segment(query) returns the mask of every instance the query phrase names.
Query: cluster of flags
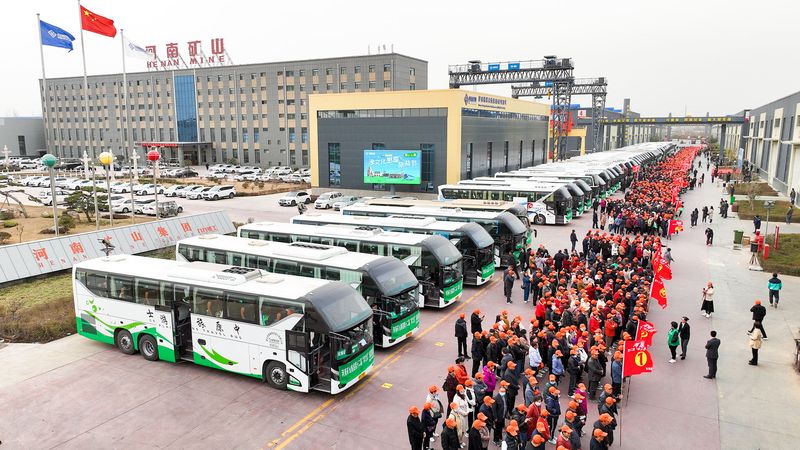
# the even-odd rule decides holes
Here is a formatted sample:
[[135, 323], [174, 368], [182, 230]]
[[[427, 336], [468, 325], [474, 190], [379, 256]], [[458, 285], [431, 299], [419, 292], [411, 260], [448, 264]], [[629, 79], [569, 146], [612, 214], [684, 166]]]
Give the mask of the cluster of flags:
[[623, 357], [623, 377], [653, 372], [653, 359], [647, 348], [652, 345], [653, 336], [657, 331], [655, 327], [652, 323], [639, 319], [635, 339], [624, 342]]

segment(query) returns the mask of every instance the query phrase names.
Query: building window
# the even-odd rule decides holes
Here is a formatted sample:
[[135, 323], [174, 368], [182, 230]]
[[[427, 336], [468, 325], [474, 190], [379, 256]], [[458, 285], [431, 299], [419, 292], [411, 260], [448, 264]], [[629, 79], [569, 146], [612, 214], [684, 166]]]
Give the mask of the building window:
[[368, 72], [370, 73], [374, 73], [375, 71], [375, 65], [369, 65], [368, 68]]
[[305, 75], [305, 70], [299, 70], [299, 75], [300, 77], [304, 77]]
[[490, 176], [492, 175], [492, 149], [493, 143], [491, 142], [487, 142], [487, 175]]
[[390, 72], [391, 70], [391, 64], [384, 64], [383, 67], [383, 72], [386, 73]]
[[318, 90], [318, 84], [312, 84], [312, 92], [317, 92]]
[[421, 178], [422, 182], [421, 187], [421, 191], [430, 192], [434, 190], [434, 182], [433, 178], [434, 170], [434, 152], [435, 148], [434, 144], [420, 144], [421, 156]]
[[389, 80], [387, 80], [383, 82], [383, 87], [386, 88], [391, 88], [391, 81]]
[[231, 133], [231, 141], [233, 142], [237, 142], [237, 129], [233, 128], [232, 127], [230, 131]]
[[19, 155], [22, 156], [26, 155], [26, 147], [25, 136], [23, 135], [19, 135], [18, 138]]
[[289, 143], [291, 144], [296, 142], [296, 133], [293, 128], [289, 133]]
[[375, 85], [376, 85], [374, 81], [369, 81], [368, 85], [369, 89], [375, 89]]
[[415, 83], [410, 83], [409, 86], [409, 90], [415, 90]]
[[248, 132], [247, 130], [243, 130], [242, 133], [242, 141], [243, 143], [247, 143], [248, 139]]
[[536, 148], [535, 141], [536, 140], [532, 141], [531, 152], [531, 157], [530, 162], [531, 166], [534, 166], [535, 164], [535, 146]]
[[466, 175], [465, 179], [472, 179], [472, 169], [473, 147], [473, 143], [469, 143], [468, 146], [468, 150], [466, 156]]
[[340, 91], [345, 91], [346, 89], [346, 83], [340, 83]]
[[286, 73], [286, 77], [293, 77], [294, 75], [294, 71], [292, 70], [287, 70]]
[[331, 83], [327, 83], [326, 86], [326, 91], [332, 91], [332, 85]]
[[340, 67], [340, 75], [346, 75], [347, 73], [347, 68], [345, 67]]
[[[245, 149], [243, 151], [242, 149], [243, 162], [246, 164], [250, 162], [249, 153], [249, 151]], [[244, 134], [243, 135], [244, 137]]]
[[312, 76], [319, 76], [319, 69], [312, 69]]
[[330, 75], [332, 75], [332, 69], [330, 68], [326, 68], [325, 70], [325, 74], [329, 76]]
[[355, 67], [354, 65], [354, 72], [355, 74], [359, 74], [361, 73], [361, 69], [360, 65], [356, 65]]
[[504, 171], [508, 172], [509, 168], [509, 141], [504, 141]]
[[340, 143], [329, 143], [328, 146], [329, 174], [329, 186], [341, 186], [341, 164]]
[[522, 139], [519, 143], [518, 166], [517, 164], [517, 169], [521, 169], [523, 164], [523, 143]]
[[301, 128], [301, 143], [306, 144], [304, 143], [308, 143], [308, 129], [304, 127], [305, 128]]
[[259, 142], [260, 137], [260, 133], [258, 129], [255, 129], [253, 135], [253, 142]]
[[356, 91], [360, 90], [362, 86], [360, 82], [355, 82], [354, 84], [354, 88]]
[[409, 70], [409, 74], [412, 76], [415, 76], [416, 71], [415, 68], [411, 67]]

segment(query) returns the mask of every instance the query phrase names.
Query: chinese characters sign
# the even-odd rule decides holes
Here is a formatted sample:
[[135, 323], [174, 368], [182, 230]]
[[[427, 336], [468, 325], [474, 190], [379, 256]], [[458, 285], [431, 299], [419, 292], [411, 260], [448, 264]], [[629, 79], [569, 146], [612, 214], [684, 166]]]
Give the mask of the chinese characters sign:
[[198, 40], [189, 41], [183, 46], [179, 46], [178, 42], [171, 42], [160, 48], [155, 45], [151, 45], [145, 46], [145, 49], [154, 56], [154, 60], [147, 62], [147, 69], [167, 69], [180, 68], [182, 64], [191, 67], [216, 66], [225, 65], [229, 58], [225, 50], [224, 42], [223, 38], [212, 38], [209, 43], [210, 54], [205, 52], [202, 41]]

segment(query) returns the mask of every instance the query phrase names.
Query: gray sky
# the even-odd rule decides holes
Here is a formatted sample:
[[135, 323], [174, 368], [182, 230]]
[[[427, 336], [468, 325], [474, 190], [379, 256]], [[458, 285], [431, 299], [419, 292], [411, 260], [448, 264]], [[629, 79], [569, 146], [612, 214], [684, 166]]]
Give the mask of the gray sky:
[[[637, 0], [596, 0], [500, 2], [492, 3], [405, 0], [400, 2], [350, 0], [343, 2], [262, 2], [237, 0], [129, 1], [87, 0], [82, 4], [94, 12], [111, 18], [139, 45], [156, 44], [161, 54], [167, 42], [177, 42], [184, 53], [187, 40], [202, 40], [207, 52], [209, 39], [220, 36], [236, 64], [366, 54], [368, 45], [393, 44], [397, 52], [429, 61], [429, 89], [447, 88], [447, 66], [478, 58], [485, 62], [539, 59], [547, 53], [574, 59], [577, 77], [606, 76], [609, 80], [608, 106], [621, 107], [623, 98], [631, 97], [633, 110], [649, 115], [688, 114], [726, 114], [756, 106], [800, 90], [797, 23], [800, 13], [798, 0], [761, 0], [757, 2], [706, 0], [656, 2]], [[4, 1], [0, 16], [0, 59], [0, 115], [41, 115], [36, 79], [41, 78], [36, 12], [47, 22], [62, 27], [77, 37], [74, 52], [45, 46], [47, 77], [82, 76], [77, 0], [31, 0], [23, 2]], [[88, 74], [121, 72], [120, 37], [113, 39], [85, 32]], [[478, 86], [477, 90], [510, 96], [510, 86]], [[128, 71], [144, 70], [144, 61], [129, 59]], [[590, 104], [590, 97], [577, 97], [572, 103]], [[558, 8], [563, 8], [564, 20], [556, 20]]]

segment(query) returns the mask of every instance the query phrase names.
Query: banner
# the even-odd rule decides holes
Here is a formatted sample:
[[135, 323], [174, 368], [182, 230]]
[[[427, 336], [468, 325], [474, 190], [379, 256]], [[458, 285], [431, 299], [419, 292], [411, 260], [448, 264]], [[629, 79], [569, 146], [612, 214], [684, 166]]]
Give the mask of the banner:
[[625, 341], [623, 355], [623, 377], [636, 375], [644, 373], [648, 373], [653, 371], [653, 363], [651, 355], [647, 350], [647, 346], [644, 341], [636, 340], [638, 341]]
[[669, 235], [676, 234], [676, 233], [684, 231], [683, 223], [682, 220], [676, 219], [671, 219], [669, 220], [668, 229], [668, 233]]
[[655, 276], [657, 278], [668, 280], [672, 280], [672, 273], [671, 268], [659, 254], [654, 260], [653, 265]]
[[667, 306], [667, 295], [665, 287], [662, 280], [656, 276], [653, 280], [651, 288], [650, 296], [658, 301], [658, 303], [664, 310]]
[[652, 323], [640, 319], [638, 321], [635, 339], [637, 341], [643, 341], [647, 347], [652, 345], [653, 336], [657, 331], [655, 327]]

